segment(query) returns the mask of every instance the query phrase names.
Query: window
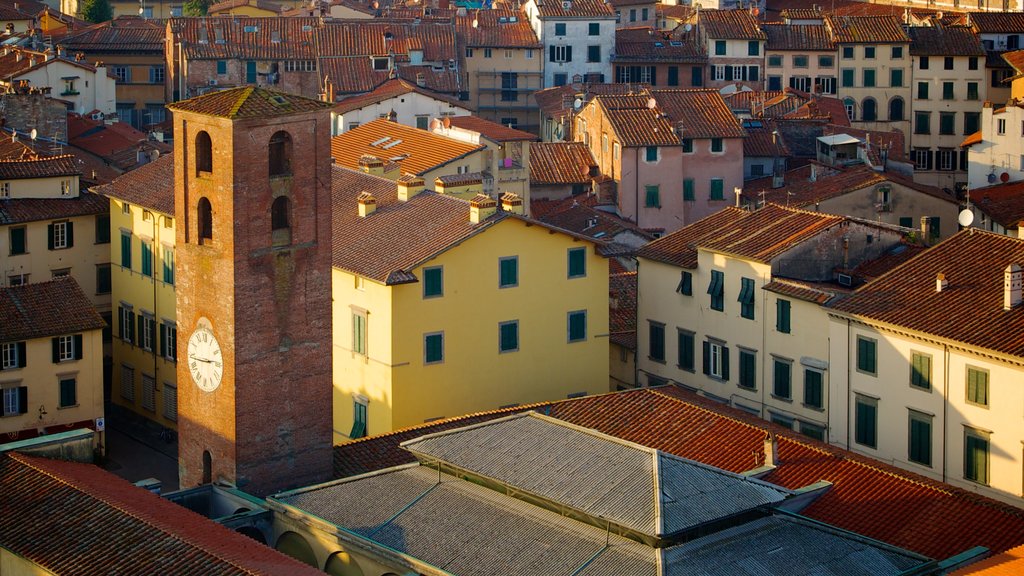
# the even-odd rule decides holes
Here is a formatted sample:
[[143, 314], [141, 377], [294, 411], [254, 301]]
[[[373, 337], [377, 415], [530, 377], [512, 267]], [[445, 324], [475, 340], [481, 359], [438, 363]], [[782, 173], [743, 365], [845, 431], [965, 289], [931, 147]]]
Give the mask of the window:
[[164, 382], [163, 387], [163, 395], [164, 399], [163, 414], [166, 419], [172, 421], [177, 421], [177, 387], [167, 382]]
[[499, 323], [499, 353], [519, 351], [519, 324], [517, 320]]
[[149, 68], [149, 82], [152, 84], [163, 84], [165, 80], [165, 69], [164, 65], [154, 65]]
[[585, 310], [568, 312], [567, 317], [567, 342], [574, 342], [585, 341], [587, 338], [587, 314]]
[[712, 178], [710, 181], [710, 185], [709, 200], [724, 200], [724, 180], [720, 178]]
[[891, 59], [903, 59], [903, 46], [892, 46], [891, 49]]
[[555, 36], [566, 36], [566, 23], [555, 23]]
[[706, 375], [728, 381], [729, 378], [729, 349], [722, 342], [708, 340], [703, 343], [703, 371]]
[[753, 41], [748, 41], [748, 55], [752, 56], [756, 56], [760, 54], [760, 42], [756, 40], [751, 40]]
[[135, 315], [131, 307], [119, 306], [119, 313], [118, 322], [119, 330], [118, 332], [121, 339], [130, 344], [135, 341]]
[[198, 235], [200, 244], [206, 243], [204, 241], [212, 240], [212, 207], [210, 202], [207, 198], [203, 197], [199, 199], [197, 206], [198, 222]]
[[593, 36], [600, 36], [600, 23], [593, 22], [588, 24], [588, 35]]
[[0, 344], [0, 370], [9, 370], [18, 368], [22, 368], [26, 366], [26, 342], [22, 341], [20, 342], [12, 342]]
[[820, 409], [824, 408], [823, 397], [823, 373], [817, 369], [804, 368], [804, 405], [811, 408]]
[[223, 75], [227, 74], [227, 62], [223, 60], [219, 60], [216, 64], [216, 73], [219, 75]]
[[358, 396], [353, 403], [353, 426], [349, 435], [350, 439], [358, 439], [366, 436], [367, 432], [367, 409], [368, 401]]
[[109, 264], [96, 265], [96, 294], [109, 294], [112, 288], [111, 283], [111, 268]]
[[863, 69], [863, 87], [875, 87], [876, 83], [876, 71], [873, 69]]
[[925, 70], [929, 69], [930, 62], [928, 56], [921, 56], [919, 59], [919, 70]]
[[679, 86], [679, 70], [678, 66], [668, 66], [668, 77], [667, 82], [668, 86]]
[[291, 167], [292, 139], [288, 133], [284, 131], [278, 131], [271, 136], [268, 147], [269, 165], [269, 176], [273, 177], [278, 176], [291, 175]]
[[1, 416], [9, 416], [27, 413], [27, 387], [23, 386], [19, 387], [10, 387], [2, 389], [3, 404], [2, 407], [3, 411]]
[[195, 153], [195, 158], [197, 174], [212, 172], [212, 144], [211, 139], [208, 133], [204, 131], [200, 131], [196, 136], [195, 143], [196, 152]]
[[117, 82], [122, 84], [131, 82], [131, 68], [127, 66], [112, 66], [111, 71]]
[[630, 9], [629, 20], [631, 22], [635, 22], [637, 14], [636, 13], [636, 9], [634, 8], [635, 9]]
[[443, 296], [443, 267], [439, 266], [437, 267], [423, 268], [423, 298], [429, 298]]
[[727, 51], [727, 44], [725, 40], [715, 40], [715, 55], [726, 55]]
[[915, 114], [914, 134], [930, 134], [930, 112], [917, 111]]
[[854, 59], [854, 48], [851, 46], [842, 46], [842, 59]]
[[980, 112], [964, 112], [964, 129], [963, 133], [966, 135], [972, 134], [978, 131], [980, 126]]
[[26, 254], [27, 252], [26, 231], [28, 230], [23, 226], [18, 227], [11, 227], [9, 232], [10, 246], [10, 254], [15, 255]]
[[288, 197], [283, 195], [275, 198], [271, 206], [271, 228], [274, 244], [290, 242], [290, 201]]
[[984, 485], [989, 484], [989, 476], [990, 446], [989, 433], [976, 429], [965, 427], [965, 434], [964, 479]]
[[51, 339], [52, 345], [53, 363], [57, 363], [80, 359], [83, 357], [83, 335], [75, 335], [59, 336]]
[[932, 356], [912, 351], [910, 382], [911, 386], [926, 390], [930, 390]]
[[741, 278], [741, 288], [738, 299], [741, 305], [741, 317], [749, 319], [754, 319], [755, 293], [755, 289], [754, 280], [749, 278]]
[[568, 277], [573, 278], [586, 277], [586, 248], [581, 247], [579, 248], [572, 248], [568, 250]]
[[942, 99], [945, 100], [954, 100], [954, 82], [943, 82]]
[[710, 65], [712, 79], [718, 81], [725, 80], [726, 76], [725, 72], [727, 69], [731, 71], [731, 68], [726, 66], [720, 66]]
[[677, 331], [678, 337], [677, 349], [678, 357], [678, 368], [692, 372], [695, 370], [695, 336], [693, 332], [685, 331], [680, 329]]
[[645, 149], [645, 162], [656, 162], [658, 159], [658, 147], [654, 146], [647, 146]]
[[874, 59], [876, 55], [876, 47], [872, 46], [864, 46], [864, 59]]
[[120, 394], [122, 398], [130, 402], [134, 402], [134, 368], [130, 366], [123, 364], [121, 369], [120, 390]]
[[694, 179], [690, 178], [685, 178], [683, 181], [683, 201], [695, 201]]
[[712, 138], [711, 140], [710, 149], [712, 153], [720, 153], [724, 151], [724, 143], [722, 138]]
[[170, 361], [177, 362], [177, 331], [176, 326], [173, 322], [165, 321], [160, 324], [159, 342], [160, 350], [160, 356]]
[[973, 56], [968, 58], [968, 69], [971, 70], [978, 70], [978, 57]]
[[791, 384], [792, 374], [792, 361], [777, 358], [773, 358], [773, 389], [772, 393], [774, 397], [789, 400], [792, 396], [792, 388]]
[[73, 247], [73, 222], [69, 221], [63, 221], [61, 222], [55, 222], [48, 225], [48, 248], [51, 250], [64, 249]]
[[465, 50], [465, 57], [468, 58], [472, 58], [474, 53], [473, 48], [467, 47]]
[[877, 120], [877, 104], [874, 98], [867, 97], [862, 103], [861, 119], [865, 121], [873, 121]]
[[284, 62], [284, 67], [286, 72], [312, 72], [316, 70], [316, 62], [313, 60], [289, 60]]
[[810, 78], [806, 76], [792, 76], [790, 79], [790, 87], [796, 90], [805, 91], [810, 91]]
[[855, 82], [855, 69], [841, 69], [841, 83], [842, 87], [853, 87]]
[[997, 122], [997, 135], [1006, 135], [1006, 119], [999, 119]]
[[850, 120], [855, 120], [855, 113], [856, 103], [850, 98], [845, 98], [843, 101], [844, 107], [846, 110], [847, 115]]
[[954, 68], [954, 58], [950, 56], [946, 56], [945, 58], [944, 56], [944, 70], [953, 70]]
[[155, 327], [155, 319], [142, 313], [137, 316], [138, 322], [138, 336], [137, 345], [147, 351], [152, 351], [154, 347]]
[[927, 466], [931, 466], [932, 462], [931, 452], [932, 436], [932, 416], [915, 410], [909, 410], [908, 427], [908, 459], [913, 462]]
[[940, 149], [936, 151], [937, 163], [937, 169], [941, 171], [953, 171], [956, 167], [956, 151], [952, 149]]
[[152, 277], [153, 254], [151, 245], [146, 239], [140, 239], [141, 253], [141, 271], [143, 275]]
[[825, 441], [825, 429], [821, 426], [802, 421], [799, 421], [799, 432], [804, 435], [820, 441]]
[[724, 273], [717, 270], [711, 270], [711, 280], [708, 289], [708, 293], [710, 296], [710, 306], [712, 310], [724, 311]]
[[967, 100], [979, 100], [979, 82], [967, 82]]
[[444, 337], [443, 332], [424, 334], [424, 364], [430, 364], [441, 363], [444, 359]]
[[649, 11], [648, 8], [643, 8], [641, 11], [641, 19], [645, 21], [647, 20], [649, 15]]
[[601, 49], [600, 45], [589, 45], [587, 48], [587, 63], [594, 63], [601, 62]]
[[818, 68], [832, 68], [834, 65], [834, 57], [826, 55], [818, 55]]
[[902, 121], [904, 118], [904, 102], [902, 98], [898, 97], [895, 97], [889, 101], [889, 121]]
[[782, 67], [783, 63], [783, 57], [780, 55], [769, 55], [767, 58], [767, 66], [771, 68], [775, 68]]
[[917, 99], [924, 100], [929, 99], [929, 82], [918, 82], [917, 88]]
[[648, 357], [652, 360], [661, 363], [665, 363], [665, 324], [653, 321], [648, 321], [649, 327], [649, 350]]
[[357, 311], [352, 313], [353, 340], [352, 349], [354, 353], [367, 356], [367, 314], [362, 311]]
[[901, 69], [895, 68], [890, 70], [890, 87], [903, 87], [903, 70]]
[[739, 377], [738, 386], [752, 390], [756, 389], [756, 352], [739, 348]]
[[501, 77], [502, 87], [501, 100], [505, 102], [513, 102], [518, 100], [518, 74], [515, 72], [502, 72]]
[[857, 338], [857, 367], [858, 371], [872, 375], [877, 375], [877, 340], [859, 336]]
[[110, 243], [110, 218], [109, 214], [101, 214], [96, 216], [95, 221], [95, 244], [106, 244]]
[[809, 65], [809, 57], [806, 55], [795, 55], [792, 57], [793, 61], [793, 66], [796, 68], [807, 68]]
[[855, 442], [862, 445], [872, 448], [877, 448], [877, 399], [864, 396], [857, 394], [855, 402]]
[[790, 333], [791, 326], [790, 323], [790, 318], [791, 304], [788, 300], [778, 299], [776, 302], [776, 330], [781, 333]]
[[499, 258], [499, 288], [505, 288], [518, 286], [518, 256], [511, 256]]
[[122, 232], [121, 239], [121, 266], [127, 269], [131, 269], [131, 259], [132, 237], [130, 232]]
[[912, 151], [912, 155], [915, 166], [915, 169], [922, 170], [931, 170], [932, 166], [932, 154], [930, 149], [924, 148], [914, 148]]
[[143, 373], [141, 377], [142, 391], [142, 407], [151, 412], [155, 412], [155, 402], [156, 392], [155, 379], [151, 376]]
[[645, 185], [645, 207], [652, 208], [660, 208], [660, 190], [659, 185]]
[[967, 367], [966, 398], [968, 403], [987, 407], [989, 404], [989, 371], [971, 367]]

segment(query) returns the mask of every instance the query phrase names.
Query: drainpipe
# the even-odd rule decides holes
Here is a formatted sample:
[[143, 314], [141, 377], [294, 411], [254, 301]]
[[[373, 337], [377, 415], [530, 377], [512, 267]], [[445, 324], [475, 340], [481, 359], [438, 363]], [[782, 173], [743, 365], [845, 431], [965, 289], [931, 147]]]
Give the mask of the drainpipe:
[[852, 393], [851, 380], [852, 373], [851, 366], [851, 321], [848, 317], [847, 322], [847, 338], [846, 342], [847, 356], [847, 362], [846, 369], [847, 375], [846, 379], [847, 389], [846, 412], [847, 410], [846, 421], [846, 449], [851, 450], [851, 422], [849, 404], [850, 397]]
[[950, 360], [949, 356], [948, 345], [944, 344], [944, 349], [943, 353], [944, 361], [944, 394], [943, 398], [942, 453], [943, 462], [942, 469], [942, 481], [947, 482], [948, 454], [948, 419], [949, 397], [949, 366]]
[[639, 292], [640, 288], [639, 281], [640, 277], [639, 272], [640, 259], [634, 256], [633, 258], [636, 263], [637, 281], [637, 298], [635, 298], [634, 307], [634, 317], [636, 318], [635, 335], [635, 345], [633, 354], [634, 374], [634, 387], [640, 387], [639, 376], [639, 365], [638, 361], [639, 345]]
[[636, 223], [638, 227], [642, 227], [640, 221], [639, 189], [638, 176], [639, 148], [636, 148], [634, 154], [634, 187], [635, 199]]
[[[761, 419], [768, 419], [766, 407], [766, 397], [767, 381], [766, 376], [767, 354], [763, 354], [760, 361], [762, 378], [761, 376]], [[767, 351], [766, 343], [767, 325], [766, 321], [762, 321], [762, 343], [760, 349]], [[767, 303], [768, 299], [766, 290], [763, 290], [764, 283], [762, 286], [763, 300], [763, 306], [762, 317], [766, 320], [767, 314]], [[768, 281], [771, 282], [771, 272], [768, 273]]]

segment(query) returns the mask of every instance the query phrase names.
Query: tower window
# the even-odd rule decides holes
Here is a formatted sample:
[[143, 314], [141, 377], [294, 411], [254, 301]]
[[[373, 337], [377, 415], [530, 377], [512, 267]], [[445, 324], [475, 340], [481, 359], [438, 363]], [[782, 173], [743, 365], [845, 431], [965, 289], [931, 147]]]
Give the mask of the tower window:
[[288, 133], [284, 131], [279, 131], [271, 137], [269, 145], [269, 173], [270, 177], [277, 176], [291, 175], [290, 161], [292, 144], [291, 139]]
[[197, 134], [195, 143], [196, 155], [196, 167], [197, 173], [208, 172], [212, 172], [212, 143], [209, 135], [206, 131], [201, 131]]
[[285, 196], [279, 196], [272, 203], [271, 211], [272, 245], [279, 246], [290, 244], [291, 240], [290, 219], [290, 200]]
[[210, 201], [204, 197], [199, 200], [197, 209], [198, 215], [198, 231], [199, 243], [201, 244], [208, 240], [212, 240], [212, 207]]

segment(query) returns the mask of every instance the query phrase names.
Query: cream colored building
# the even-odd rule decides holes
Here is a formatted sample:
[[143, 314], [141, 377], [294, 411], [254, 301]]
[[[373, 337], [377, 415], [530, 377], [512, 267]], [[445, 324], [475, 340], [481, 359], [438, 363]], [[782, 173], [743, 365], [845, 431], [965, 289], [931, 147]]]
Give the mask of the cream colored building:
[[963, 231], [837, 303], [830, 311], [830, 362], [832, 370], [829, 441], [932, 478], [1019, 506], [1024, 496], [1024, 458], [1020, 408], [1024, 403], [1024, 348], [1019, 336], [1024, 317], [1021, 295], [1024, 240], [973, 230]]

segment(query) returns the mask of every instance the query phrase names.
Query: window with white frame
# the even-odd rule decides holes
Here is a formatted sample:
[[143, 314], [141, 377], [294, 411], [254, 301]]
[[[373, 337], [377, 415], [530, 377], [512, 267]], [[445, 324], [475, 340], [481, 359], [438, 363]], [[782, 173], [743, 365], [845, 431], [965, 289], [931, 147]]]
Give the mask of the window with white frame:
[[75, 359], [74, 337], [69, 335], [70, 336], [61, 336], [57, 338], [58, 350], [57, 361], [62, 362]]
[[24, 365], [25, 342], [11, 342], [0, 345], [0, 369], [5, 370], [23, 367]]
[[0, 184], [0, 197], [5, 198], [9, 198], [11, 195], [11, 187], [10, 182], [4, 182]]
[[712, 66], [713, 72], [713, 80], [720, 81], [724, 81], [726, 76], [725, 71], [727, 67], [721, 66]]
[[955, 169], [956, 165], [956, 152], [952, 149], [939, 149], [937, 153], [938, 161], [938, 169], [944, 171], [951, 171]]
[[1006, 131], [1006, 119], [999, 119], [997, 122], [997, 135], [1005, 135]]
[[570, 47], [566, 46], [552, 46], [551, 50], [552, 52], [552, 61], [562, 63], [570, 61]]
[[725, 372], [724, 367], [727, 361], [727, 348], [721, 343], [714, 341], [708, 341], [706, 344], [708, 348], [708, 361], [706, 369], [708, 375], [719, 378], [724, 378]]
[[68, 241], [68, 222], [64, 221], [65, 222], [56, 222], [52, 224], [52, 228], [53, 232], [52, 236], [53, 242], [53, 249], [58, 249], [67, 248], [69, 244]]
[[20, 387], [10, 387], [2, 389], [3, 403], [3, 411], [2, 416], [7, 416], [16, 415], [24, 412], [21, 408], [19, 400]]
[[316, 62], [313, 60], [290, 60], [285, 62], [285, 72], [312, 72], [316, 70]]

